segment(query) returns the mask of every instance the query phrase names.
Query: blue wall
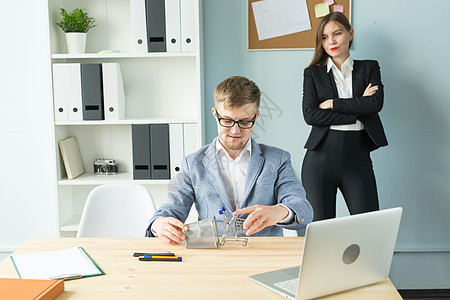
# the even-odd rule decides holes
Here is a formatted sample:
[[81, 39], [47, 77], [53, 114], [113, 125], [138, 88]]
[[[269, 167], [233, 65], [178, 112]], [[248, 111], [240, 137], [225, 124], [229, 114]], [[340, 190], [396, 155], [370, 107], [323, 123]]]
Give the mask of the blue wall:
[[[381, 114], [390, 145], [376, 151], [372, 154], [382, 208], [402, 206], [404, 211], [391, 273], [391, 278], [398, 288], [450, 288], [450, 171], [450, 57], [447, 52], [450, 48], [449, 24], [446, 16], [450, 8], [450, 0], [437, 0], [432, 2], [416, 0], [406, 1], [360, 1], [354, 0], [352, 7], [352, 24], [355, 30], [355, 37], [351, 53], [355, 59], [376, 58], [380, 63], [385, 91], [385, 105]], [[203, 15], [205, 67], [205, 105], [206, 143], [217, 135], [215, 122], [210, 113], [213, 102], [212, 94], [216, 85], [230, 75], [243, 75], [255, 81], [263, 92], [262, 116], [254, 130], [254, 135], [258, 141], [283, 148], [291, 153], [294, 168], [299, 176], [304, 152], [303, 146], [310, 129], [304, 122], [301, 109], [303, 70], [311, 60], [313, 52], [309, 50], [265, 51], [247, 51], [247, 1], [237, 0], [203, 0]], [[346, 215], [344, 206], [339, 204], [339, 215]]]

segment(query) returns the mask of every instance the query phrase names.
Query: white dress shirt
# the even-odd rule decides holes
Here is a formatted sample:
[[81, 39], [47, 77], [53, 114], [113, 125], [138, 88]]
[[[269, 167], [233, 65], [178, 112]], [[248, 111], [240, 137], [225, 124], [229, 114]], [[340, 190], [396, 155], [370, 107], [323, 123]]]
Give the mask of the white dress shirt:
[[[239, 155], [235, 160], [232, 159], [217, 138], [216, 145], [217, 157], [220, 171], [224, 181], [227, 192], [234, 210], [240, 209], [244, 199], [245, 185], [251, 154], [251, 138], [247, 143]], [[289, 213], [287, 217], [279, 222], [284, 224], [291, 222], [293, 218], [293, 214], [292, 210], [281, 204], [278, 204], [288, 209]]]
[[[341, 70], [339, 70], [330, 57], [328, 58], [327, 65], [327, 73], [331, 70], [335, 81], [339, 98], [353, 98], [352, 85], [353, 58], [350, 55], [344, 62], [341, 66]], [[348, 131], [359, 131], [364, 129], [364, 124], [360, 121], [356, 119], [356, 123], [352, 124], [332, 125], [328, 128], [335, 130]]]
[[223, 178], [227, 192], [234, 210], [240, 209], [244, 196], [245, 180], [246, 178], [251, 155], [251, 138], [247, 143], [239, 155], [235, 160], [232, 159], [219, 141], [217, 138], [216, 146], [219, 168]]

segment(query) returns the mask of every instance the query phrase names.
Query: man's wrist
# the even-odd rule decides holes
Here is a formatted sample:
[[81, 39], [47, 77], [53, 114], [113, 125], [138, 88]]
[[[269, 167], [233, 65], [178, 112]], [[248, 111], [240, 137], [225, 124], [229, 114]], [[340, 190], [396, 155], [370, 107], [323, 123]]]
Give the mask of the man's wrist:
[[152, 236], [159, 237], [158, 233], [155, 231], [153, 227], [154, 227], [155, 223], [159, 222], [157, 221], [162, 217], [158, 217], [160, 218], [155, 219], [151, 225], [150, 228], [151, 233], [154, 235]]
[[158, 235], [151, 227], [151, 231], [154, 237], [158, 237]]
[[292, 222], [294, 215], [293, 211], [289, 208], [282, 204], [277, 204], [277, 206], [279, 206], [283, 207], [288, 211], [288, 215], [284, 218], [277, 223], [283, 224], [287, 224]]

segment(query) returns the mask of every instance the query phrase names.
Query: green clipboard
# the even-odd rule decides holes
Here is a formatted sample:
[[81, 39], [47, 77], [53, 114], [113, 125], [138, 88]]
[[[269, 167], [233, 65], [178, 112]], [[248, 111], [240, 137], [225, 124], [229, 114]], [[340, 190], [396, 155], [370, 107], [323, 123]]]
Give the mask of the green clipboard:
[[48, 251], [35, 253], [16, 255], [10, 256], [12, 262], [19, 277], [23, 279], [60, 279], [69, 280], [102, 275], [106, 274], [81, 246], [71, 248], [53, 251]]

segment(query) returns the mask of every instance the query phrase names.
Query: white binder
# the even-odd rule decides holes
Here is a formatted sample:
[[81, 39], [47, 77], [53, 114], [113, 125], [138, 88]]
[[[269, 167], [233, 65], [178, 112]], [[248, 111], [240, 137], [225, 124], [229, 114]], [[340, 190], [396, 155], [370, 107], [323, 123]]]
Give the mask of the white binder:
[[197, 129], [198, 127], [196, 123], [184, 123], [184, 128], [183, 132], [184, 136], [184, 156], [186, 156], [198, 150], [198, 144], [197, 142], [199, 137], [198, 136], [198, 131]]
[[66, 64], [67, 76], [68, 98], [68, 106], [69, 120], [74, 120], [78, 121], [83, 120], [82, 107], [81, 77], [80, 63], [72, 63], [70, 64]]
[[125, 118], [125, 96], [123, 83], [120, 66], [118, 63], [102, 63], [103, 97], [104, 95], [104, 114], [105, 120], [119, 120]]
[[181, 164], [184, 157], [184, 143], [183, 128], [183, 124], [179, 123], [175, 124], [169, 124], [169, 128], [170, 162], [170, 176], [173, 180], [179, 172], [181, 168]]
[[133, 41], [134, 52], [139, 53], [143, 53], [148, 52], [147, 37], [146, 12], [145, 0], [130, 0], [130, 6], [132, 26], [132, 37]]
[[166, 48], [167, 52], [181, 52], [181, 43], [180, 39], [181, 35], [180, 22], [180, 0], [165, 0], [165, 10], [166, 32]]
[[82, 120], [82, 109], [81, 102], [82, 104], [81, 91], [81, 82], [80, 63], [74, 63], [72, 64], [53, 64], [53, 80], [54, 98], [55, 120], [59, 121], [74, 120]]
[[195, 30], [196, 10], [196, 0], [181, 0], [180, 11], [181, 9], [181, 48], [183, 52], [196, 52], [196, 47], [197, 39]]
[[67, 82], [66, 75], [66, 70], [64, 64], [53, 64], [53, 76], [54, 110], [54, 116], [55, 120], [61, 121], [68, 120], [68, 107], [67, 90], [66, 86]]

